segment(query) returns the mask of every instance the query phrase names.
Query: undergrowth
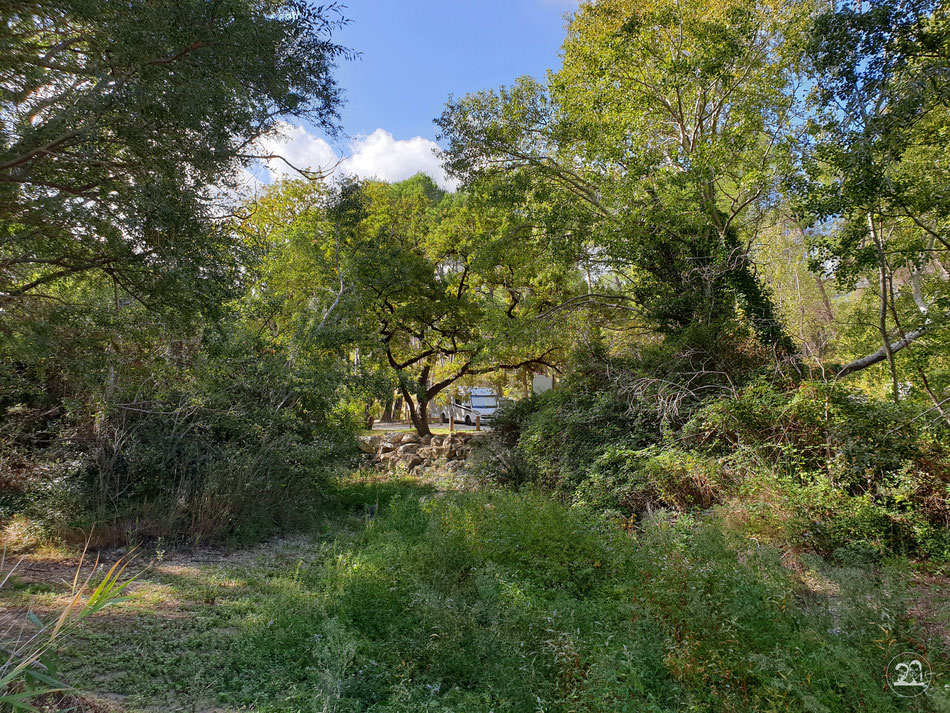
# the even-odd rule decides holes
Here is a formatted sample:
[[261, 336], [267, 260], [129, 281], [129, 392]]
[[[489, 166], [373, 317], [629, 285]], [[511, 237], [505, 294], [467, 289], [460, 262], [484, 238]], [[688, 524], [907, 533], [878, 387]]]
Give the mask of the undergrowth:
[[481, 472], [488, 478], [509, 485], [538, 484], [573, 502], [632, 522], [661, 509], [685, 514], [723, 506], [753, 535], [790, 549], [808, 549], [839, 562], [875, 562], [896, 555], [940, 563], [950, 561], [950, 430], [928, 409], [915, 403], [895, 404], [877, 401], [841, 384], [791, 381], [764, 377], [707, 398], [667, 397], [679, 410], [657, 414], [657, 393], [642, 391], [655, 379], [637, 378], [627, 365], [604, 360], [572, 375], [559, 388], [513, 405], [497, 416], [497, 432], [482, 453]]
[[[93, 633], [73, 650], [72, 671], [92, 683], [105, 670], [111, 692], [125, 695], [126, 708], [213, 705], [225, 710], [353, 712], [480, 711], [854, 711], [945, 710], [949, 704], [941, 688], [910, 704], [884, 688], [882, 674], [891, 655], [908, 649], [926, 652], [940, 678], [946, 675], [945, 652], [928, 649], [910, 620], [897, 578], [882, 570], [830, 568], [821, 558], [804, 556], [791, 568], [780, 551], [734, 535], [715, 518], [653, 516], [636, 535], [585, 509], [562, 504], [537, 491], [437, 494], [410, 484], [356, 482], [343, 487], [336, 518], [323, 541], [298, 549], [263, 551], [259, 557], [199, 569], [161, 568], [143, 588], [139, 613]], [[175, 601], [186, 621], [162, 608]]]

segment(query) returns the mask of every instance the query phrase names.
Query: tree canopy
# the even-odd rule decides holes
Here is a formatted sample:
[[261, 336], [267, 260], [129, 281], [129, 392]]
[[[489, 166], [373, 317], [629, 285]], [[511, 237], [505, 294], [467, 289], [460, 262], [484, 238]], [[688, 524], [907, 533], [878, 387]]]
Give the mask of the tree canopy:
[[525, 185], [523, 205], [546, 231], [586, 245], [592, 261], [622, 277], [645, 318], [667, 333], [723, 313], [744, 312], [766, 339], [783, 341], [768, 301], [751, 272], [747, 239], [758, 207], [771, 201], [788, 147], [787, 127], [795, 103], [790, 93], [794, 72], [794, 44], [805, 8], [801, 4], [689, 3], [643, 3], [619, 0], [582, 6], [569, 25], [562, 68], [545, 85], [525, 77], [513, 87], [479, 93], [450, 103], [438, 123], [449, 141], [448, 167], [471, 182], [502, 173]]
[[[253, 212], [248, 229], [283, 247], [274, 256], [301, 277], [291, 309], [298, 324], [310, 324], [300, 335], [331, 328], [353, 336], [363, 364], [377, 358], [393, 374], [394, 382], [409, 408], [415, 428], [428, 434], [429, 402], [459, 379], [495, 372], [553, 365], [553, 354], [564, 346], [543, 316], [545, 308], [554, 306], [572, 288], [571, 264], [559, 263], [543, 246], [526, 241], [519, 225], [476, 195], [447, 195], [428, 177], [420, 175], [397, 184], [346, 181], [328, 193], [320, 186], [294, 182], [275, 185]], [[285, 208], [302, 200], [306, 206], [289, 217]]]
[[332, 72], [336, 60], [347, 53], [329, 34], [342, 22], [336, 4], [314, 7], [301, 0], [178, 0], [126, 2], [36, 0], [4, 5], [0, 44], [0, 293], [5, 311], [18, 308], [24, 298], [55, 297], [63, 282], [82, 274], [103, 276], [120, 290], [146, 303], [197, 295], [189, 286], [201, 281], [209, 293], [234, 267], [228, 236], [215, 223], [227, 213], [226, 192], [242, 180], [242, 169], [255, 160], [255, 141], [273, 132], [281, 118], [303, 118], [332, 129], [340, 96]]

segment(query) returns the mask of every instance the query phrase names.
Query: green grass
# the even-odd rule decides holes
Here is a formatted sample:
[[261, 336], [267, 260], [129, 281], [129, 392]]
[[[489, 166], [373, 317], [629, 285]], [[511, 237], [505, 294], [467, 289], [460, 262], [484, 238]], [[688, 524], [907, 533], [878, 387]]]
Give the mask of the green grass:
[[[804, 558], [795, 572], [782, 565], [780, 552], [733, 539], [712, 520], [672, 523], [661, 518], [637, 536], [536, 492], [437, 493], [418, 482], [354, 479], [341, 484], [333, 513], [320, 536], [278, 542], [213, 561], [170, 561], [149, 572], [138, 586], [140, 598], [91, 623], [64, 655], [64, 671], [81, 687], [121, 696], [126, 711], [195, 710], [282, 712], [441, 712], [860, 711], [948, 710], [947, 693], [938, 686], [923, 700], [904, 700], [883, 689], [882, 673], [893, 653], [921, 646], [894, 578], [879, 571], [830, 569], [820, 560]], [[929, 650], [939, 682], [950, 681], [943, 653]]]

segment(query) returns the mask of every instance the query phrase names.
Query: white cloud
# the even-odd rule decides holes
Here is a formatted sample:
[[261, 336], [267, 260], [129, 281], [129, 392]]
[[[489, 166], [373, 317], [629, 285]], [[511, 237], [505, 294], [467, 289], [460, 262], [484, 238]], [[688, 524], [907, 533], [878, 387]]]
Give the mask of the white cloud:
[[288, 162], [275, 158], [265, 162], [266, 171], [260, 178], [267, 178], [272, 181], [279, 177], [296, 174], [286, 162], [296, 167], [311, 170], [329, 170], [340, 163], [335, 172], [353, 174], [363, 178], [376, 178], [390, 182], [406, 179], [420, 172], [428, 174], [444, 189], [455, 190], [457, 183], [446, 176], [434, 151], [439, 146], [431, 140], [420, 137], [404, 140], [396, 140], [391, 133], [380, 128], [368, 135], [355, 137], [350, 141], [346, 155], [341, 157], [329, 143], [300, 126], [285, 124], [282, 128], [281, 137], [269, 139], [261, 144], [263, 153], [282, 156]]
[[456, 184], [446, 177], [435, 151], [438, 147], [436, 143], [428, 139], [417, 137], [406, 140], [397, 140], [388, 132], [382, 129], [377, 129], [370, 135], [356, 139], [351, 145], [351, 156], [344, 163], [344, 169], [363, 177], [374, 177], [389, 181], [403, 180], [421, 172], [428, 174], [443, 188], [454, 189]]

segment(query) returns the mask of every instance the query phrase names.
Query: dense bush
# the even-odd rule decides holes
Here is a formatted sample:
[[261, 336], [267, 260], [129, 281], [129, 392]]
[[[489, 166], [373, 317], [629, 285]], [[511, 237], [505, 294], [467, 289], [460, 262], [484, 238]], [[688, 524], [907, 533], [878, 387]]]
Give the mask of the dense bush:
[[685, 511], [709, 506], [720, 501], [731, 489], [727, 474], [715, 459], [675, 447], [652, 446], [641, 450], [608, 447], [595, 462], [588, 475], [577, 487], [575, 497], [577, 502], [603, 510], [624, 513], [642, 513], [662, 509]]
[[[507, 480], [527, 480], [549, 486], [571, 490], [587, 477], [591, 465], [609, 448], [639, 449], [659, 438], [659, 426], [647, 415], [632, 408], [611, 383], [605, 364], [593, 362], [584, 369], [575, 371], [557, 388], [515, 403], [499, 412], [493, 424], [497, 438], [514, 453], [500, 456], [487, 468]], [[512, 476], [512, 470], [517, 470], [517, 477]]]
[[163, 346], [149, 345], [140, 332], [119, 351], [97, 350], [49, 364], [20, 358], [12, 369], [19, 383], [4, 383], [0, 431], [5, 478], [0, 515], [7, 518], [16, 514], [39, 522], [48, 534], [75, 537], [94, 528], [100, 545], [144, 538], [223, 538], [251, 540], [312, 521], [320, 508], [325, 480], [336, 464], [352, 455], [357, 413], [346, 410], [346, 376], [334, 358], [309, 358], [290, 369], [288, 355], [271, 346], [237, 322], [229, 321], [196, 337]]
[[920, 417], [927, 412], [910, 404], [898, 405], [869, 399], [841, 385], [806, 382], [796, 387], [780, 388], [764, 383], [749, 387], [735, 399], [712, 402], [683, 429], [684, 439], [695, 447], [716, 456], [750, 480], [768, 479], [781, 491], [796, 513], [791, 523], [794, 538], [825, 553], [879, 555], [890, 552], [944, 559], [950, 558], [950, 451], [947, 431]]
[[950, 557], [950, 435], [923, 405], [880, 402], [839, 384], [791, 381], [774, 374], [756, 377], [742, 358], [727, 356], [742, 349], [721, 347], [722, 354], [707, 356], [717, 364], [716, 373], [732, 364], [738, 371], [728, 377], [729, 389], [706, 374], [692, 379], [688, 388], [682, 384], [683, 364], [661, 358], [671, 347], [666, 345], [644, 352], [635, 366], [616, 359], [591, 358], [556, 389], [513, 405], [498, 418], [499, 426], [486, 470], [509, 482], [535, 482], [564, 493], [568, 499], [625, 517], [662, 509], [683, 512], [724, 504], [756, 537], [769, 536], [844, 559], [867, 559], [895, 553], [941, 559]]

